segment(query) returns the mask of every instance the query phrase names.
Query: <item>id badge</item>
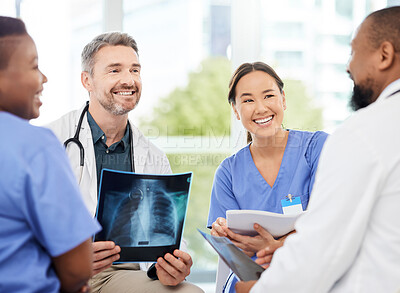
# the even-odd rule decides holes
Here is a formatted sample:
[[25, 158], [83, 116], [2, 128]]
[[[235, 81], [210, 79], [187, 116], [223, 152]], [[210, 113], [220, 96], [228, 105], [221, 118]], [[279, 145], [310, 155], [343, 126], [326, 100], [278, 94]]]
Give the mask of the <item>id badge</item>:
[[300, 196], [292, 196], [290, 193], [286, 198], [281, 200], [283, 214], [288, 215], [292, 215], [301, 213], [303, 210], [301, 201]]

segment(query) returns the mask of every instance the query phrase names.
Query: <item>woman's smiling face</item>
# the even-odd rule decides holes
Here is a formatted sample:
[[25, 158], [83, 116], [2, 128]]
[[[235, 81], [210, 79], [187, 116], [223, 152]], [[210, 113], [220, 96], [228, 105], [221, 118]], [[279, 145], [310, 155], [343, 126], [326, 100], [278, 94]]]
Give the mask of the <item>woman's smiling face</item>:
[[236, 86], [236, 91], [235, 104], [232, 104], [233, 109], [237, 119], [241, 121], [245, 129], [249, 131], [254, 139], [257, 138], [264, 138], [273, 137], [283, 127], [281, 127], [286, 107], [285, 94], [281, 92], [274, 78], [262, 71], [252, 71], [241, 78]]
[[32, 119], [39, 117], [39, 109], [42, 104], [40, 100], [40, 96], [43, 89], [43, 85], [47, 80], [46, 76], [42, 74], [38, 67], [38, 58], [35, 44], [29, 35], [23, 35], [21, 36], [10, 36], [8, 41], [15, 43], [15, 48], [9, 60], [7, 68], [0, 70], [0, 86], [1, 90], [0, 101], [0, 109], [11, 113], [25, 119]]

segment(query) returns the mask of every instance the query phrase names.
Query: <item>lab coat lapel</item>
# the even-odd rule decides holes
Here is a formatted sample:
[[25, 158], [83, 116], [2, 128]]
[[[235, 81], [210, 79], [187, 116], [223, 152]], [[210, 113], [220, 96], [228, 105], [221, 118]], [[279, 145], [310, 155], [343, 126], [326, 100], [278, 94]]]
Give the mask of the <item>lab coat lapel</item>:
[[93, 175], [96, 176], [96, 170], [93, 170], [95, 167], [94, 148], [91, 130], [87, 120], [87, 116], [86, 114], [83, 120], [81, 129], [80, 136], [79, 138], [85, 150], [85, 161], [84, 159], [85, 169], [91, 179]]
[[142, 139], [140, 139], [141, 135], [142, 135], [138, 130], [133, 124], [130, 120], [130, 124], [132, 128], [133, 138], [134, 160], [135, 169], [135, 173], [144, 173], [144, 167], [146, 163], [148, 153], [149, 149], [149, 145], [146, 145]]
[[81, 130], [79, 138], [85, 150], [84, 166], [82, 182], [89, 182], [87, 187], [89, 190], [89, 194], [91, 195], [92, 205], [96, 208], [97, 202], [97, 196], [98, 192], [97, 187], [97, 176], [95, 158], [94, 148], [91, 130], [89, 124], [87, 120], [87, 113], [82, 122]]

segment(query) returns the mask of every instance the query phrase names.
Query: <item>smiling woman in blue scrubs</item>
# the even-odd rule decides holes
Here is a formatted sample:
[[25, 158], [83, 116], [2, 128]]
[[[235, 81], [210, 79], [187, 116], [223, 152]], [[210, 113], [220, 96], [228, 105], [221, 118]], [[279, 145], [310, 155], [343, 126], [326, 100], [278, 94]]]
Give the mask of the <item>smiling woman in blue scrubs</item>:
[[[288, 197], [293, 197], [302, 204], [296, 208], [306, 210], [314, 181], [320, 153], [328, 134], [320, 131], [313, 132], [290, 130], [283, 129], [282, 124], [286, 102], [285, 94], [282, 81], [272, 68], [266, 64], [261, 62], [243, 64], [235, 71], [230, 82], [228, 99], [236, 117], [240, 121], [251, 136], [251, 142], [235, 154], [225, 159], [217, 169], [213, 184], [208, 222], [208, 227], [212, 228], [211, 234], [217, 236], [227, 236], [249, 256], [253, 256], [259, 250], [268, 246], [271, 248], [271, 259], [275, 250], [282, 246], [286, 236], [276, 240], [272, 237], [264, 238], [259, 235], [252, 237], [235, 234], [226, 227], [226, 211], [233, 209], [247, 209], [260, 210], [278, 213], [285, 213], [282, 205]], [[230, 286], [229, 292], [234, 292], [234, 286]]]

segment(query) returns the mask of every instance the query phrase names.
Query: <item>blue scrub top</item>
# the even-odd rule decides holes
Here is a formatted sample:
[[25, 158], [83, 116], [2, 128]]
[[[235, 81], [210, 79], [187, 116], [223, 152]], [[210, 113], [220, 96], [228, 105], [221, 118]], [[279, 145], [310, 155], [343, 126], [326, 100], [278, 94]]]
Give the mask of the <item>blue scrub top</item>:
[[2, 140], [0, 146], [0, 292], [59, 292], [60, 284], [52, 263], [52, 258], [64, 254], [77, 246], [97, 232], [100, 227], [85, 207], [75, 178], [70, 167], [64, 148], [50, 130], [30, 125], [27, 121], [0, 110], [0, 136]]
[[212, 191], [208, 221], [207, 227], [211, 228], [212, 223], [219, 217], [226, 217], [226, 211], [233, 209], [243, 209], [260, 210], [278, 213], [283, 213], [281, 202], [289, 194], [300, 197], [303, 209], [306, 209], [314, 182], [319, 158], [324, 143], [328, 135], [324, 131], [313, 132], [289, 130], [288, 139], [279, 171], [276, 179], [272, 187], [268, 184], [257, 169], [250, 152], [249, 144], [235, 154], [225, 159], [218, 168], [215, 175]]

